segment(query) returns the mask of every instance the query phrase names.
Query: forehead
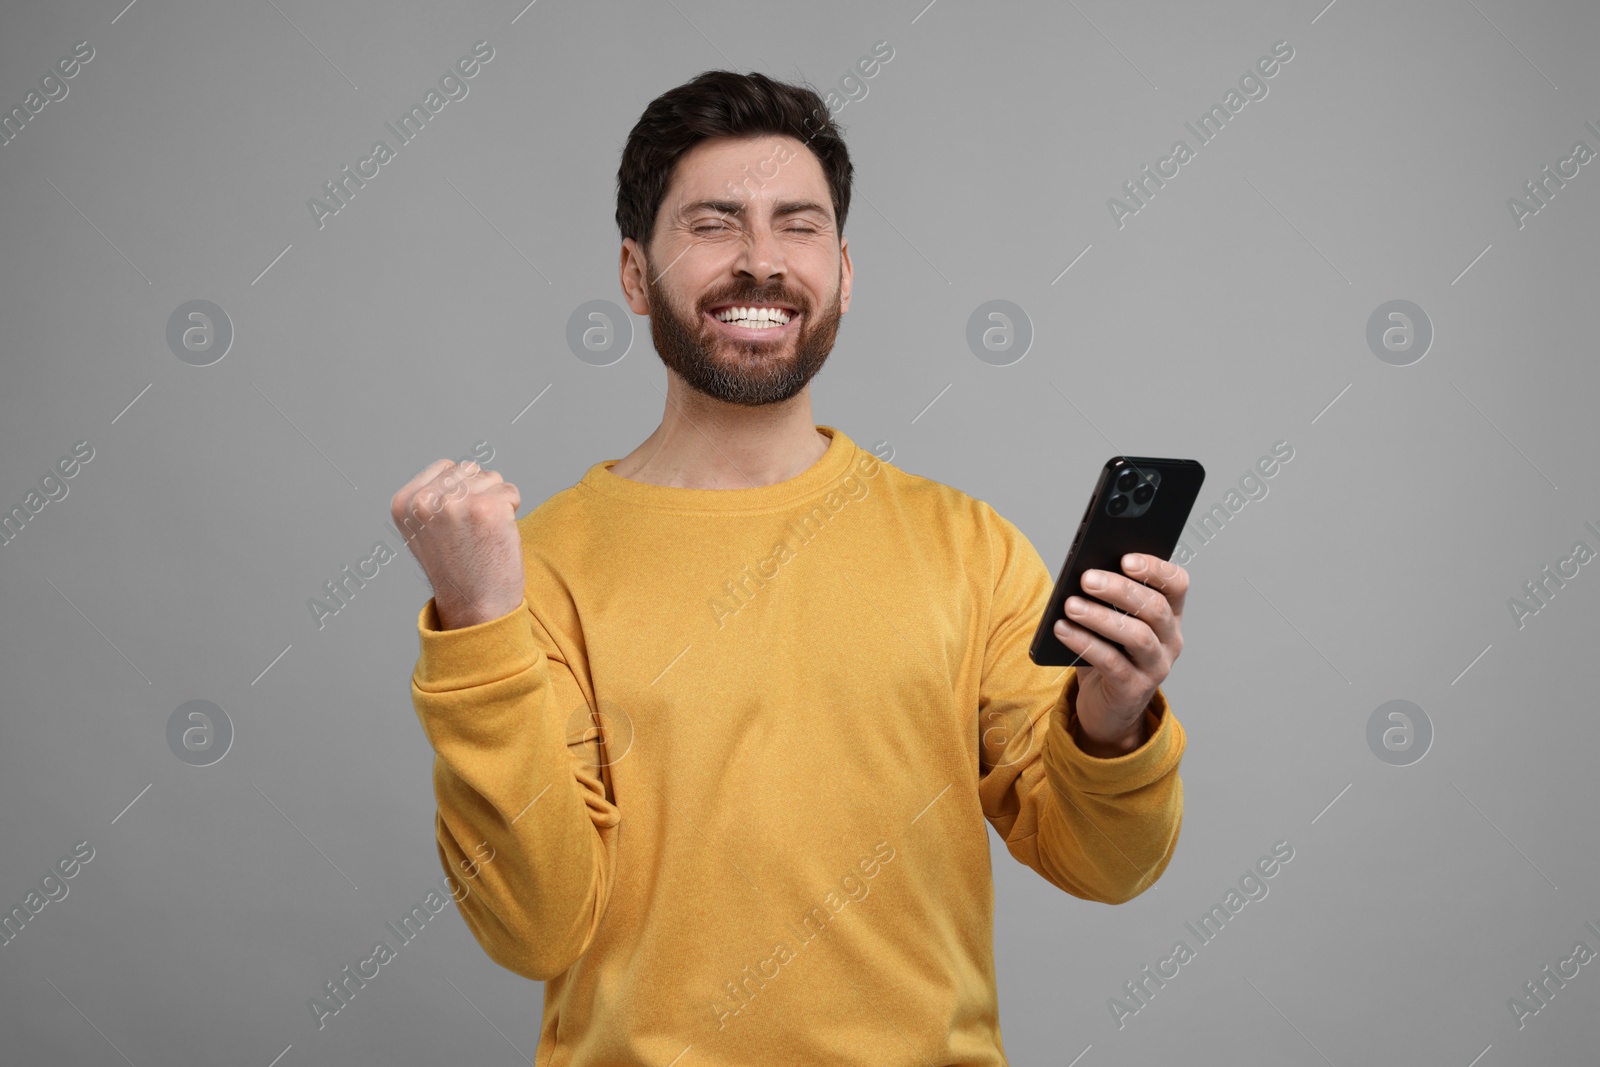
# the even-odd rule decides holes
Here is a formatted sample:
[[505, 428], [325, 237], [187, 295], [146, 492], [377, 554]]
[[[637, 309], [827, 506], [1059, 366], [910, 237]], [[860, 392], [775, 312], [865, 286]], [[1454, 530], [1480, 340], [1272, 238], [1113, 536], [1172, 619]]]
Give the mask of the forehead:
[[824, 204], [831, 204], [827, 181], [817, 157], [796, 137], [777, 134], [765, 134], [747, 138], [722, 137], [701, 141], [678, 159], [668, 188], [665, 207], [672, 210], [701, 199], [768, 200], [808, 196]]

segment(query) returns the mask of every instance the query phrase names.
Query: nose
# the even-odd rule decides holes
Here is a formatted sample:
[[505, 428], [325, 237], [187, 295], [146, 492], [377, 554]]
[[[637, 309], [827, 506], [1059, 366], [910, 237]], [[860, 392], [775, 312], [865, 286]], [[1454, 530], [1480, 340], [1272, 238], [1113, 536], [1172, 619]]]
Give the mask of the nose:
[[783, 281], [785, 267], [781, 242], [770, 226], [759, 223], [751, 230], [735, 268], [739, 274], [752, 280], [756, 285], [765, 286], [771, 281]]

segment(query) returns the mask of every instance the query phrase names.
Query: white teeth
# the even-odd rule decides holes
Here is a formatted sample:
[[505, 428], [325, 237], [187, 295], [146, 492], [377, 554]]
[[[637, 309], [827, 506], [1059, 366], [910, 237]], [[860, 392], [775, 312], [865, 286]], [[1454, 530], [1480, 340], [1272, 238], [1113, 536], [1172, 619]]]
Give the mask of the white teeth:
[[730, 324], [746, 328], [772, 328], [784, 325], [790, 320], [789, 313], [776, 308], [764, 307], [742, 307], [734, 306], [717, 313], [716, 318]]

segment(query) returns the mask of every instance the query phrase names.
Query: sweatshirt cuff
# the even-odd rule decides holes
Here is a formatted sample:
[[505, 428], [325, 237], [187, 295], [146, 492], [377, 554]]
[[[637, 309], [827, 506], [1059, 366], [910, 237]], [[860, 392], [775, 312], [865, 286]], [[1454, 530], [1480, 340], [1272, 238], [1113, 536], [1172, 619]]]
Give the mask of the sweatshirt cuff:
[[1081, 791], [1097, 794], [1116, 794], [1134, 791], [1157, 781], [1175, 768], [1184, 750], [1184, 734], [1159, 687], [1143, 714], [1148, 735], [1139, 747], [1115, 757], [1100, 757], [1089, 754], [1078, 746], [1073, 736], [1077, 723], [1075, 704], [1079, 677], [1074, 668], [1064, 690], [1062, 700], [1052, 716], [1055, 737], [1051, 746], [1054, 763], [1065, 781]]
[[441, 629], [434, 598], [430, 598], [419, 613], [418, 626], [421, 649], [412, 680], [419, 690], [433, 692], [467, 689], [502, 680], [523, 672], [536, 664], [540, 651], [533, 637], [530, 608], [525, 599], [517, 608], [503, 616], [474, 625], [447, 630]]

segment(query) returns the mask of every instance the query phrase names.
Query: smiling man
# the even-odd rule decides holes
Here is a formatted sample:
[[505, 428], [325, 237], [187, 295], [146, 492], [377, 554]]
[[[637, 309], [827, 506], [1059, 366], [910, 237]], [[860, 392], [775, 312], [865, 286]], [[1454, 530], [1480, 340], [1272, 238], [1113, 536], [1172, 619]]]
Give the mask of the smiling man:
[[[1115, 905], [1147, 890], [1171, 860], [1181, 825], [1183, 732], [1159, 688], [1179, 653], [1187, 572], [1153, 556], [1126, 556], [1123, 575], [1100, 572], [1102, 605], [1074, 606], [1056, 636], [1093, 666], [1066, 670], [1035, 666], [1027, 649], [1054, 583], [1024, 535], [985, 502], [880, 461], [835, 427], [813, 423], [809, 392], [849, 307], [852, 267], [844, 235], [853, 167], [817, 94], [756, 75], [712, 70], [652, 101], [629, 136], [617, 176], [622, 288], [633, 311], [647, 316], [669, 383], [662, 423], [626, 457], [594, 463], [581, 480], [517, 519], [521, 494], [498, 473], [440, 459], [395, 493], [390, 511], [434, 586], [418, 620], [421, 651], [411, 682], [415, 710], [434, 750], [437, 852], [448, 873], [471, 881], [459, 912], [489, 957], [545, 987], [538, 1065], [1004, 1065], [993, 955], [992, 825], [1013, 857], [1073, 897]], [[1075, 914], [1064, 908], [1029, 920], [1069, 932]], [[487, 844], [495, 861], [476, 864], [471, 850]]]

